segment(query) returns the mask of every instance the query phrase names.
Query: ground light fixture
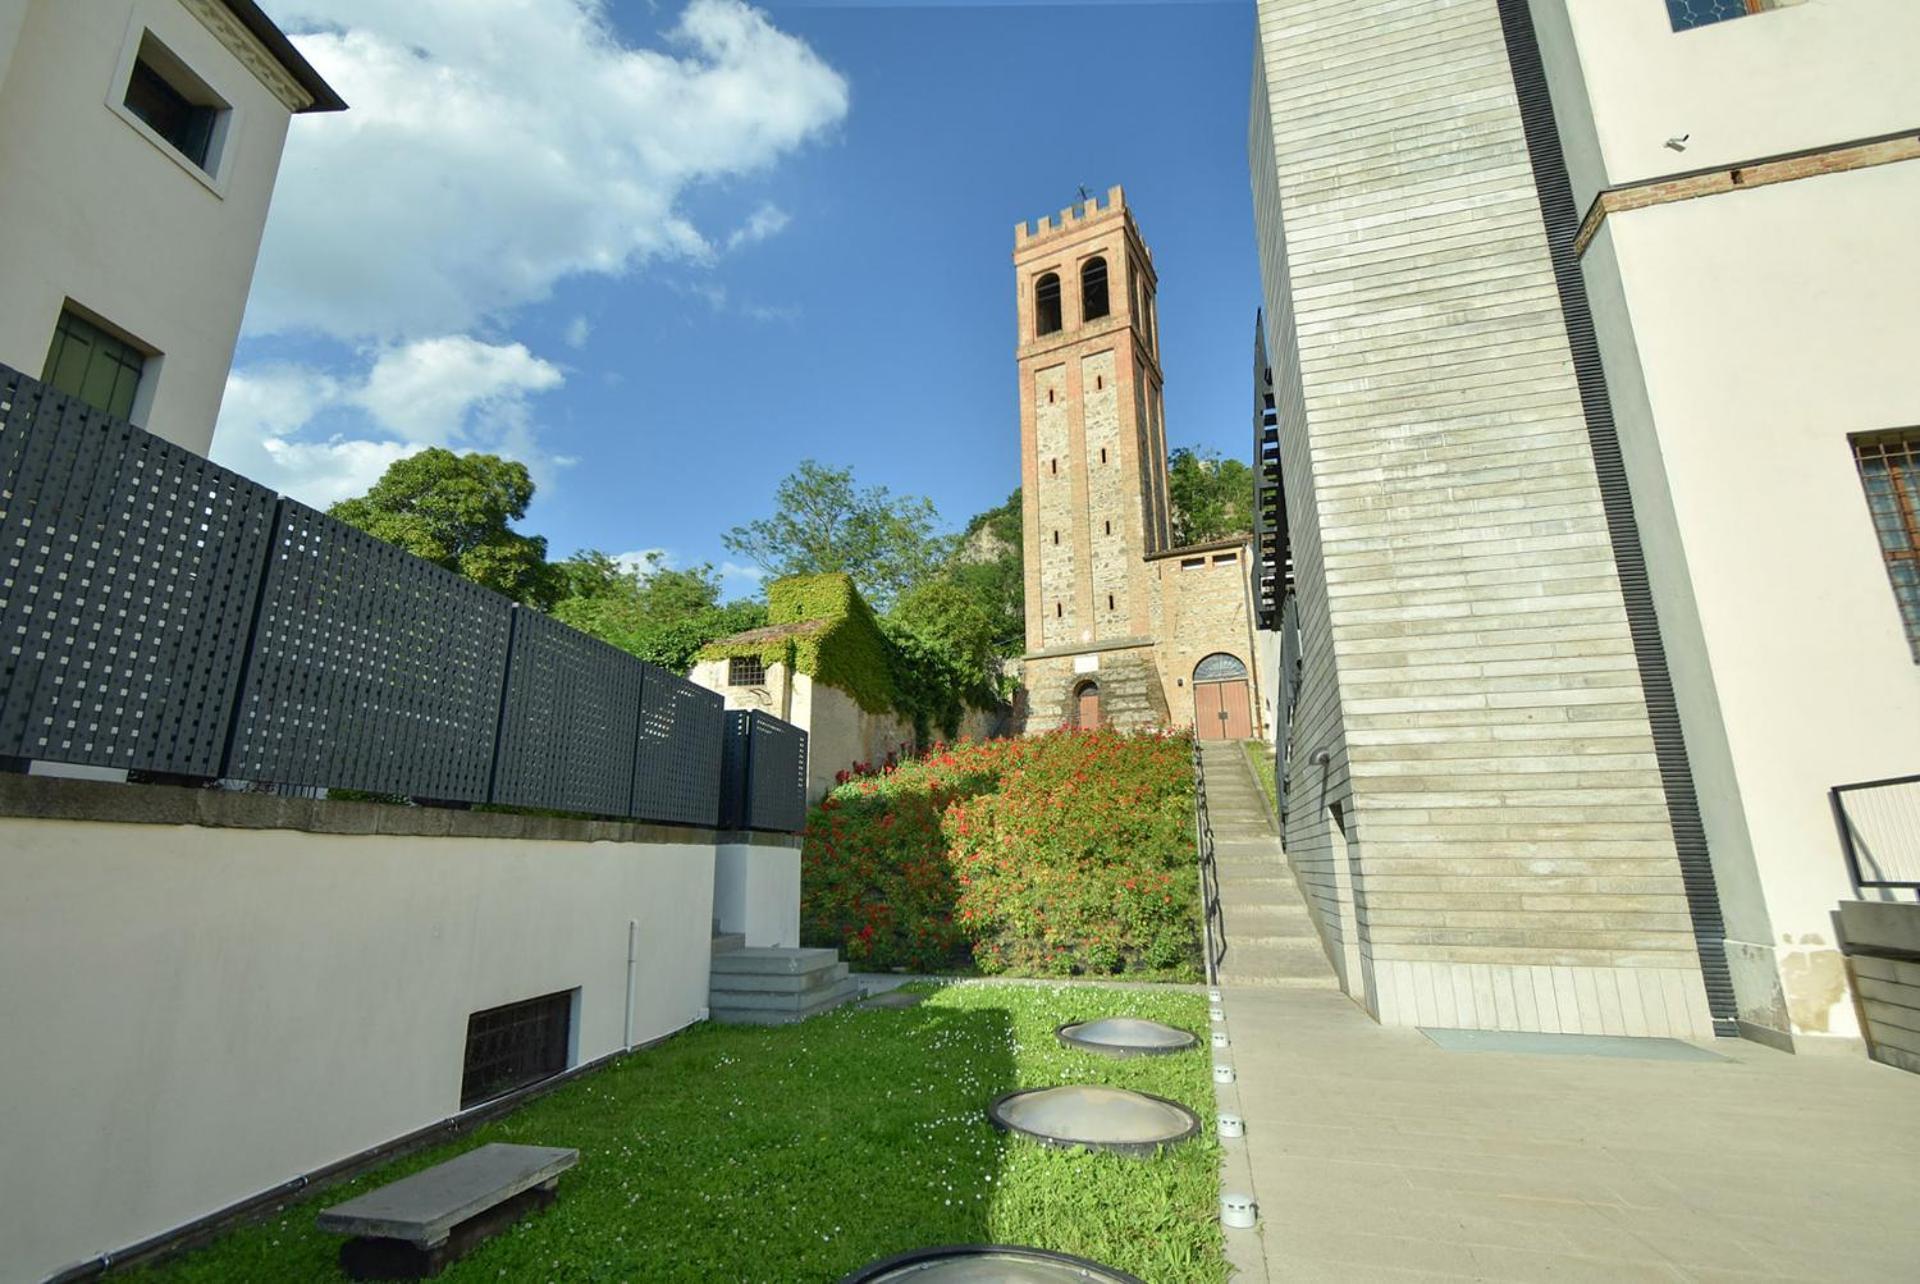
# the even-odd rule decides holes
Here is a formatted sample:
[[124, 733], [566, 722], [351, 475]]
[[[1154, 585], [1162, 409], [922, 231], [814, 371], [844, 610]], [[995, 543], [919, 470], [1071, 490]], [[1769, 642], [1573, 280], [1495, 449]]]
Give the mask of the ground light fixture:
[[1215, 1063], [1213, 1067], [1213, 1081], [1217, 1084], [1229, 1084], [1235, 1082], [1235, 1073], [1231, 1064]]
[[969, 1245], [918, 1250], [881, 1260], [844, 1277], [839, 1284], [1039, 1284], [1144, 1284], [1136, 1276], [1078, 1257], [1034, 1248], [992, 1245]]
[[1142, 1018], [1120, 1016], [1060, 1025], [1055, 1031], [1056, 1037], [1065, 1046], [1116, 1057], [1163, 1055], [1184, 1051], [1197, 1045], [1197, 1037], [1188, 1031]]
[[1163, 1097], [1105, 1086], [1081, 1084], [1007, 1092], [995, 1097], [987, 1109], [994, 1126], [1052, 1147], [1101, 1149], [1139, 1158], [1152, 1157], [1161, 1148], [1191, 1139], [1201, 1131], [1200, 1117], [1186, 1107]]
[[1221, 1196], [1221, 1219], [1224, 1226], [1235, 1229], [1251, 1229], [1256, 1225], [1257, 1207], [1252, 1195], [1228, 1191]]
[[1221, 1113], [1217, 1116], [1219, 1136], [1223, 1138], [1238, 1138], [1244, 1136], [1244, 1121], [1239, 1115], [1228, 1113]]

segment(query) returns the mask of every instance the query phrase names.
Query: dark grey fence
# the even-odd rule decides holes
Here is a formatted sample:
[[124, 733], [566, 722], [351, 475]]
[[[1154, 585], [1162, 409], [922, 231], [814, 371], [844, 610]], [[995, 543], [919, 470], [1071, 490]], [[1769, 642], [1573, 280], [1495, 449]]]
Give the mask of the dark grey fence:
[[805, 826], [807, 767], [807, 735], [802, 730], [762, 712], [731, 711], [727, 715], [722, 776], [721, 823], [724, 828], [798, 832]]
[[[722, 697], [492, 593], [0, 365], [0, 758], [45, 760], [191, 777], [368, 791], [439, 802], [490, 803], [704, 826], [720, 823], [726, 717]], [[755, 714], [740, 827], [797, 830], [804, 824], [805, 734], [775, 719]]]

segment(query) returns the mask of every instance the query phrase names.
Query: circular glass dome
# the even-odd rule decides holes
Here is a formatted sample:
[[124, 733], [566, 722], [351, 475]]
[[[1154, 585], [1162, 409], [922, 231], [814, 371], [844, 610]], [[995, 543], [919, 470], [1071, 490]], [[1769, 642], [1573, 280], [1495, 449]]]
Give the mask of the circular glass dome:
[[1056, 1037], [1065, 1045], [1108, 1055], [1122, 1057], [1171, 1054], [1196, 1046], [1198, 1039], [1190, 1032], [1150, 1020], [1132, 1017], [1108, 1017], [1086, 1022], [1064, 1024], [1056, 1029]]
[[1200, 1131], [1199, 1117], [1182, 1105], [1157, 1096], [1097, 1085], [1071, 1085], [1011, 1092], [995, 1098], [988, 1108], [989, 1118], [1001, 1128], [1053, 1146], [1104, 1149], [1140, 1157], [1152, 1156], [1160, 1146], [1185, 1141]]
[[892, 1284], [906, 1280], [914, 1284], [1142, 1284], [1135, 1276], [1076, 1257], [1036, 1249], [1001, 1246], [968, 1246], [921, 1250], [888, 1258], [845, 1277], [840, 1284]]

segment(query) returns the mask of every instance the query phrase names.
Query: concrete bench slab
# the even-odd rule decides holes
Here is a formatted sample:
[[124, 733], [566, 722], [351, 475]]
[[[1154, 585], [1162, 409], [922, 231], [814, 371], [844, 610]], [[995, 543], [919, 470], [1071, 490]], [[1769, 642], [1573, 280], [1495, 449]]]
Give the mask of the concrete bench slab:
[[419, 1278], [435, 1274], [482, 1239], [536, 1208], [551, 1203], [559, 1176], [579, 1162], [577, 1149], [493, 1143], [321, 1211], [316, 1221], [320, 1230], [353, 1237], [342, 1249], [342, 1265], [353, 1278]]

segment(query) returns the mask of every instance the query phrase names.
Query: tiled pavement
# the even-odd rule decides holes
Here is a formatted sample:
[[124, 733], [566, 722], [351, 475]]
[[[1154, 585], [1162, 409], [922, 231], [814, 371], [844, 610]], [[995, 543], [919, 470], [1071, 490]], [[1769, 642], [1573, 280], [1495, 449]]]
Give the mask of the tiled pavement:
[[1849, 1055], [1794, 1057], [1738, 1039], [1710, 1044], [1726, 1060], [1684, 1062], [1440, 1050], [1416, 1030], [1381, 1028], [1337, 991], [1228, 986], [1223, 996], [1241, 1111], [1247, 1120], [1246, 1158], [1262, 1215], [1260, 1233], [1270, 1279], [1917, 1280], [1920, 1272], [1920, 1078]]

